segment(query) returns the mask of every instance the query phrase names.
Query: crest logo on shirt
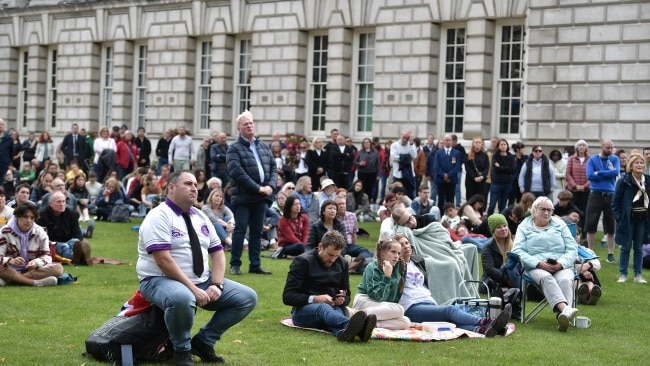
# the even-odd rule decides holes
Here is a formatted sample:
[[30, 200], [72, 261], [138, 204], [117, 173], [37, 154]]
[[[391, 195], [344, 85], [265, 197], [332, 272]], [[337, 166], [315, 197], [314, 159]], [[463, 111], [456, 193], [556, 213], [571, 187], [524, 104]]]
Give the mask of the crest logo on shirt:
[[207, 226], [204, 224], [203, 224], [200, 229], [203, 234], [203, 235], [207, 236], [209, 235], [209, 231]]
[[171, 236], [173, 238], [178, 238], [182, 237], [186, 235], [186, 233], [182, 231], [177, 228], [173, 227], [172, 229]]

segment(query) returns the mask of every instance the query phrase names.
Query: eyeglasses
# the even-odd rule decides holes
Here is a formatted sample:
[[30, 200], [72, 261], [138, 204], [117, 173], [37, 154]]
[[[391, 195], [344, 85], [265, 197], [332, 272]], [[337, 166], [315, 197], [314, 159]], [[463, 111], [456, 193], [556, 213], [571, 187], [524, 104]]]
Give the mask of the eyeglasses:
[[295, 187], [286, 187], [287, 190], [295, 190]]
[[549, 213], [551, 213], [555, 210], [551, 208], [547, 208], [541, 207], [538, 209], [542, 212]]
[[532, 152], [538, 153], [542, 152], [542, 150], [535, 150]]

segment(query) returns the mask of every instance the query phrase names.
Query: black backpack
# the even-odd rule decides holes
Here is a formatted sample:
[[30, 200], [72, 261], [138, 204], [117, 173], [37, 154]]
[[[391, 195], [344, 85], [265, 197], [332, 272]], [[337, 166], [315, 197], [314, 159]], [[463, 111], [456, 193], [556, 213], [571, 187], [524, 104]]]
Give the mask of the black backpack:
[[115, 204], [111, 210], [111, 212], [108, 218], [108, 222], [131, 222], [130, 216], [130, 212], [129, 207], [125, 204]]
[[116, 316], [110, 319], [90, 334], [86, 339], [86, 354], [91, 356], [98, 360], [121, 364], [131, 364], [135, 362], [148, 362], [170, 360], [173, 356], [173, 348], [164, 319], [164, 311], [155, 306], [151, 306], [142, 313], [131, 316]]

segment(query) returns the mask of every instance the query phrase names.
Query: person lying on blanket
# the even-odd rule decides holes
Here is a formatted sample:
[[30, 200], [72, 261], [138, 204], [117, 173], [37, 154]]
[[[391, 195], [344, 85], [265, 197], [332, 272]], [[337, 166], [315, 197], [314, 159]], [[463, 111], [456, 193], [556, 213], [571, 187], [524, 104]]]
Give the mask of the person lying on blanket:
[[403, 291], [398, 302], [405, 310], [405, 314], [412, 322], [450, 322], [455, 324], [460, 328], [482, 334], [489, 338], [498, 335], [505, 335], [507, 323], [511, 316], [511, 305], [507, 304], [495, 319], [483, 318], [467, 313], [452, 305], [444, 306], [437, 305], [427, 286], [427, 277], [423, 258], [412, 254], [411, 246], [406, 235], [400, 233], [395, 236], [395, 240], [401, 245], [403, 262], [407, 264]]

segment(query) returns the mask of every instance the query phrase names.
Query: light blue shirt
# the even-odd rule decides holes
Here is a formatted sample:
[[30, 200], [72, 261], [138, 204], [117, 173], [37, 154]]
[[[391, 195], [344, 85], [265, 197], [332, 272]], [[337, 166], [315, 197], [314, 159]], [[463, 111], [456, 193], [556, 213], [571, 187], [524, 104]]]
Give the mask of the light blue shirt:
[[250, 144], [250, 149], [252, 152], [255, 158], [258, 168], [261, 182], [264, 182], [265, 180], [264, 168], [263, 167], [257, 150], [257, 146], [258, 140], [254, 137], [253, 141]]

